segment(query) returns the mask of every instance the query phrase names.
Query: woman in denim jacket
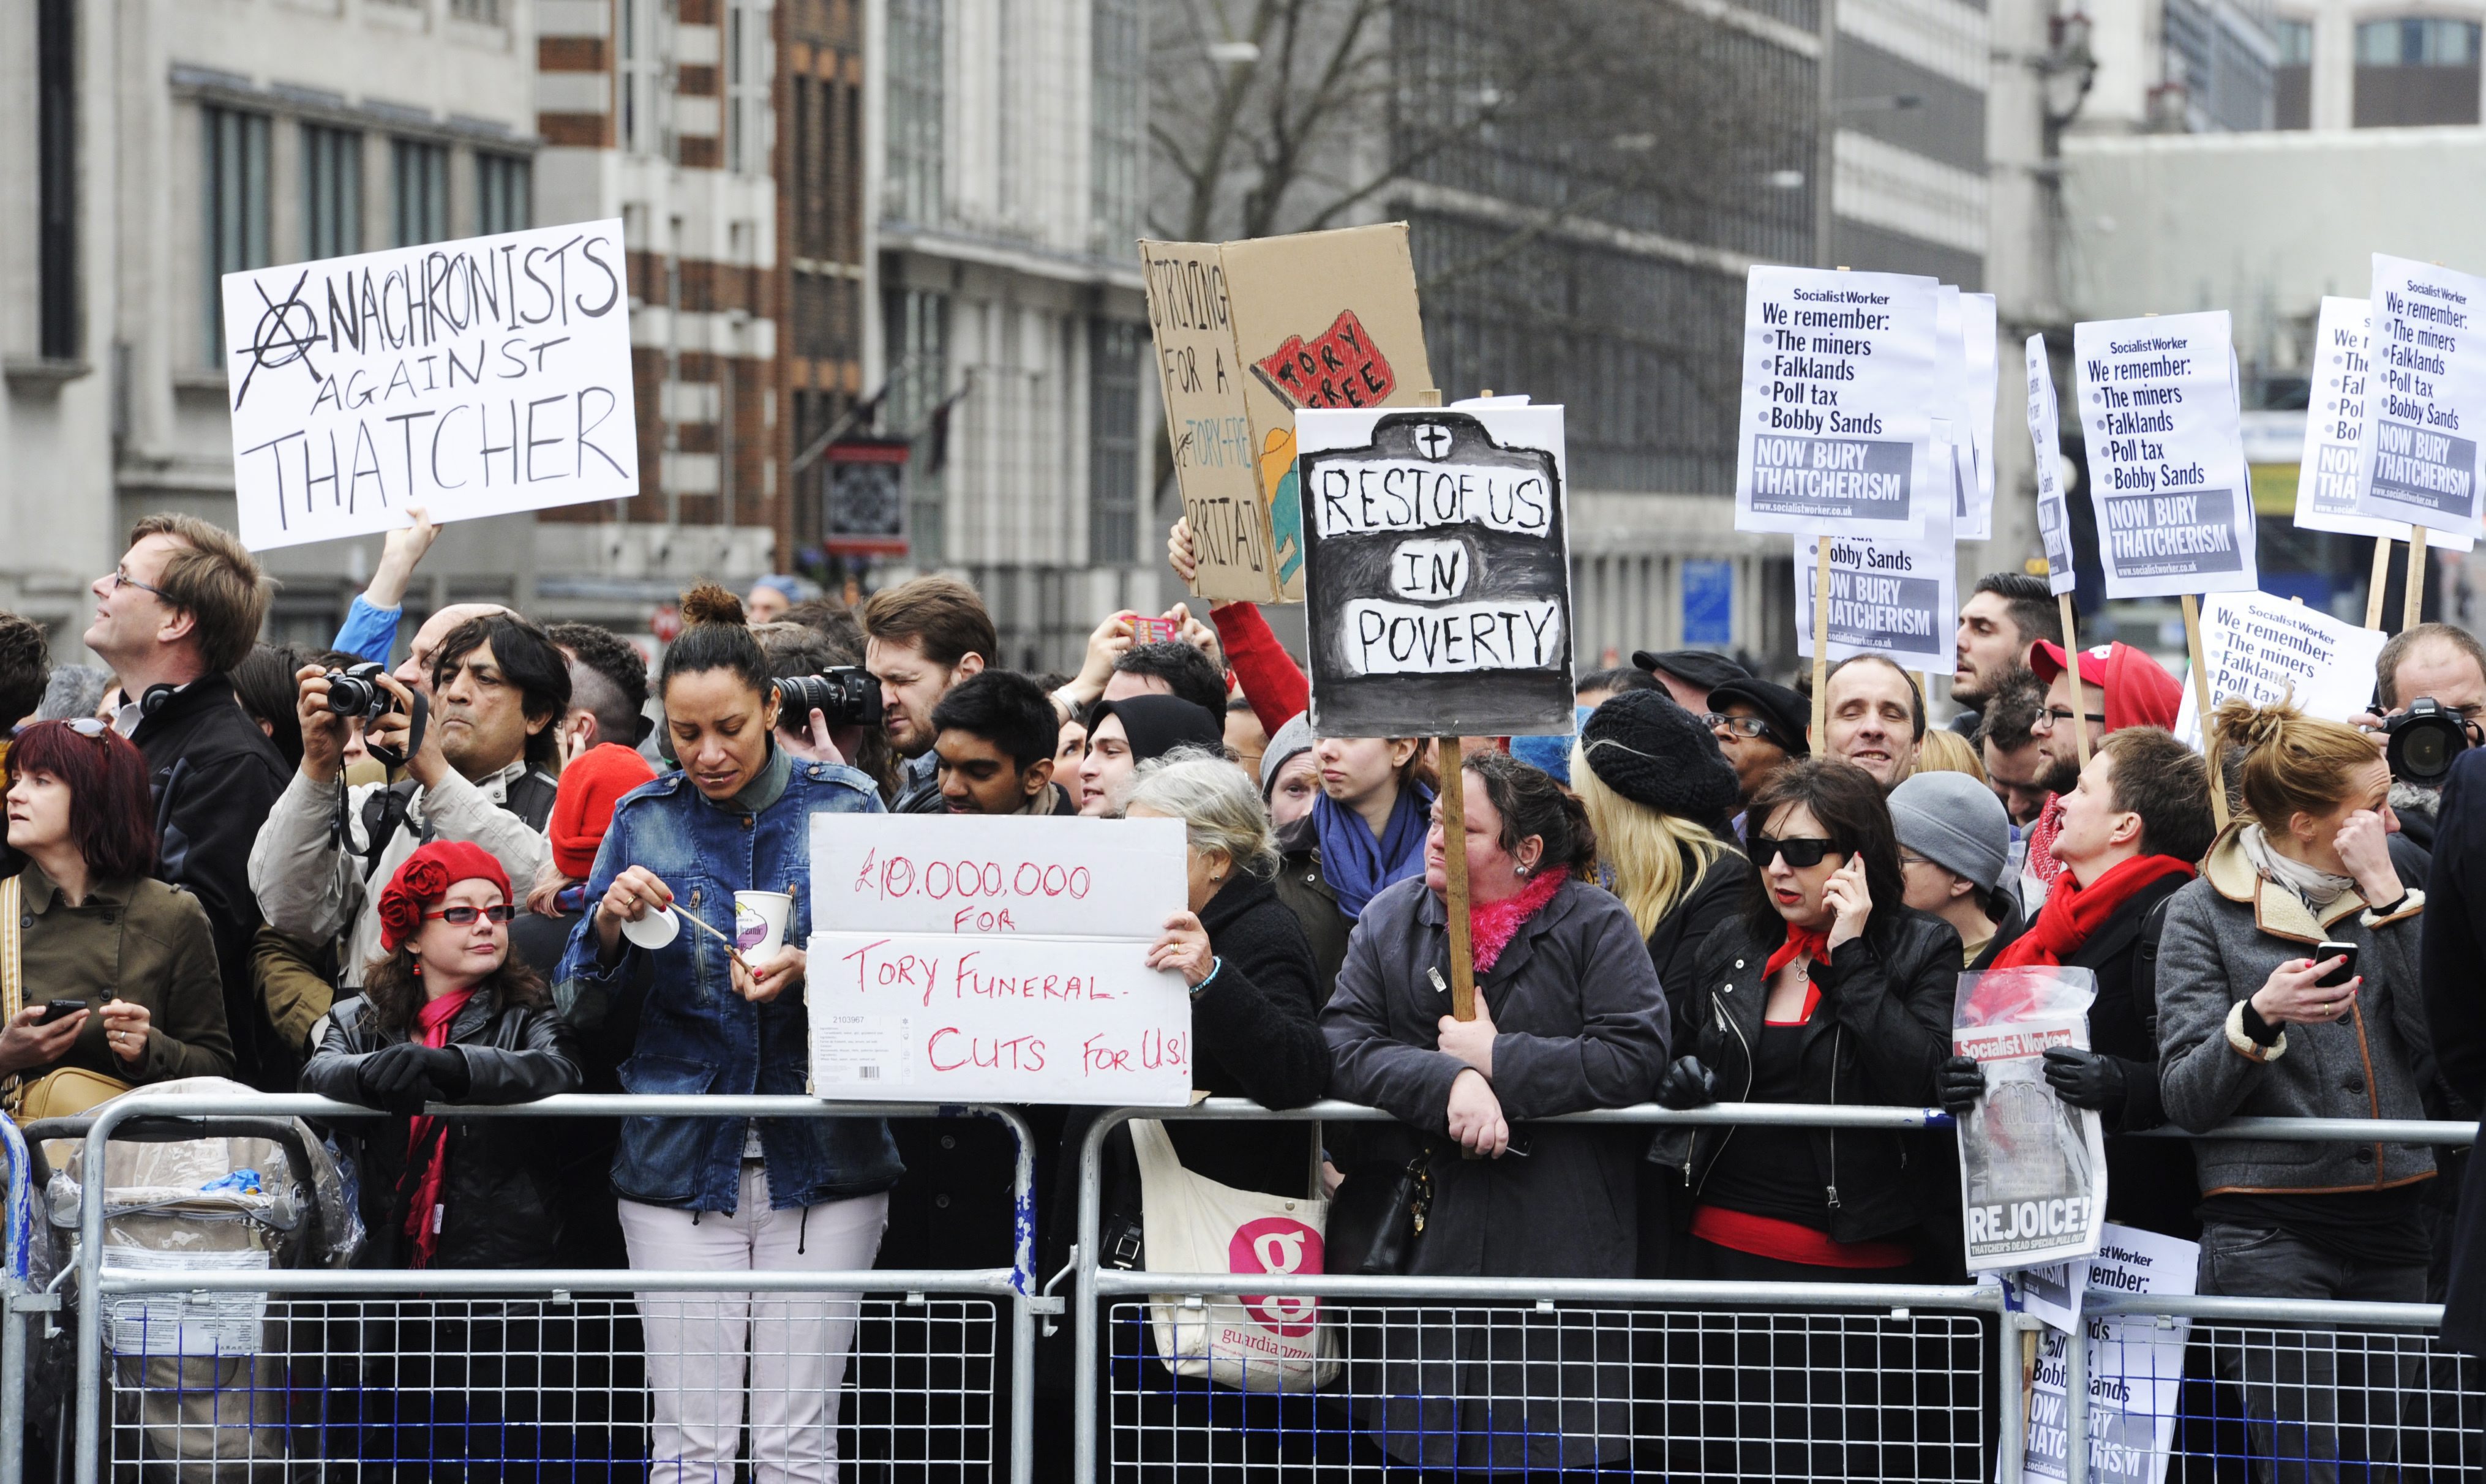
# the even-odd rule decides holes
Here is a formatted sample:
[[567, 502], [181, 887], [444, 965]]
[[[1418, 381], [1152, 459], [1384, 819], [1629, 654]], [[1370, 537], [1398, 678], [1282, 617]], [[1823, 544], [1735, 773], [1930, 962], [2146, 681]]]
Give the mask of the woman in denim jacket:
[[[802, 992], [809, 927], [809, 824], [814, 813], [879, 811], [870, 779], [844, 764], [798, 759], [774, 739], [779, 701], [765, 658], [730, 592], [704, 585], [684, 597], [685, 630], [668, 650], [658, 681], [669, 734], [683, 766], [626, 794], [617, 806], [585, 891], [594, 907], [574, 931], [558, 976], [564, 1011], [590, 1022], [617, 996], [643, 995], [636, 1053], [619, 1070], [625, 1089], [642, 1094], [800, 1094], [806, 1090], [807, 1017]], [[900, 1164], [883, 1120], [635, 1117], [623, 1123], [612, 1176], [633, 1268], [861, 1271], [872, 1265]], [[663, 1479], [732, 1477], [747, 1394], [756, 1479], [835, 1478], [839, 1390], [855, 1317], [854, 1295], [639, 1294], [652, 1403], [651, 1476]], [[782, 949], [745, 967], [715, 935], [684, 922], [660, 949], [636, 946], [622, 929], [666, 908], [734, 934], [736, 891], [778, 892], [793, 897]]]

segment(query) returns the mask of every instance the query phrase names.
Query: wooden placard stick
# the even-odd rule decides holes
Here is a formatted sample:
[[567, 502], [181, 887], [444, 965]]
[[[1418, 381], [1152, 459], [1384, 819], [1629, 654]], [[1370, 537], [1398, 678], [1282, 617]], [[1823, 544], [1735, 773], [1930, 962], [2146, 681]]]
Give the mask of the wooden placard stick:
[[2422, 607], [2428, 554], [2427, 536], [2424, 528], [2412, 524], [2410, 531], [2410, 547], [2406, 565], [2405, 597], [2402, 633], [2414, 628], [2422, 621]]
[[2079, 767], [2086, 769], [2090, 751], [2086, 736], [2086, 720], [2085, 689], [2078, 663], [2080, 651], [2076, 632], [2074, 595], [2069, 591], [2058, 594], [2059, 615], [2067, 662], [2066, 673], [2070, 678], [2071, 701], [2076, 719], [2074, 726]]
[[2369, 591], [2363, 627], [2370, 630], [2381, 631], [2389, 559], [2393, 542], [2389, 536], [2376, 536], [2369, 579]]
[[1826, 741], [1826, 701], [1828, 617], [1831, 585], [1830, 578], [1828, 537], [1817, 535], [1814, 538], [1814, 576], [1811, 681], [1811, 701], [1809, 744], [1815, 756], [1821, 755]]
[[1441, 791], [1439, 796], [1446, 845], [1446, 913], [1450, 962], [1452, 1017], [1467, 1022], [1477, 1017], [1468, 866], [1464, 845], [1464, 809], [1461, 737], [1453, 735], [1439, 738]]
[[2200, 630], [2198, 597], [2188, 592], [2181, 598], [2193, 685], [2202, 736], [2215, 826], [2223, 833], [2229, 823], [2224, 780], [2211, 721], [2212, 702]]

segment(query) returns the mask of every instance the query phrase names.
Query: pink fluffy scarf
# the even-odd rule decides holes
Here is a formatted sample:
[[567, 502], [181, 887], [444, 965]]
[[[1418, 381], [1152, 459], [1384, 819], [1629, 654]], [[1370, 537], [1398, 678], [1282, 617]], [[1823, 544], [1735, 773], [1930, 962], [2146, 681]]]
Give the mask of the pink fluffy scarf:
[[1515, 895], [1494, 902], [1470, 905], [1473, 962], [1478, 976], [1488, 973], [1522, 926], [1547, 904], [1570, 876], [1568, 867], [1558, 866], [1527, 882]]

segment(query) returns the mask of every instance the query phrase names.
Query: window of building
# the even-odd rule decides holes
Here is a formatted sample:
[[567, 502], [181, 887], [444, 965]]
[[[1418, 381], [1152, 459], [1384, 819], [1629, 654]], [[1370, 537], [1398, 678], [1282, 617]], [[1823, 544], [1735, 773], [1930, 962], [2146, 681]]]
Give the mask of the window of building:
[[[922, 439], [947, 392], [949, 300], [946, 294], [923, 289], [894, 289], [884, 294], [884, 333], [891, 384], [884, 425]], [[943, 477], [928, 467], [930, 445], [920, 441], [916, 459], [908, 471], [910, 560], [919, 564], [933, 564], [945, 560]]]
[[270, 120], [263, 115], [209, 106], [202, 108], [205, 159], [203, 181], [204, 230], [207, 236], [204, 359], [210, 365], [223, 366], [225, 340], [222, 316], [222, 276], [267, 265], [272, 261], [269, 240]]
[[75, 360], [80, 349], [76, 283], [76, 106], [73, 0], [42, 0], [36, 16], [38, 139], [38, 244], [40, 287], [39, 352], [48, 360]]
[[943, 216], [945, 124], [945, 0], [890, 0], [888, 14], [889, 213], [901, 220], [921, 224], [937, 223]]
[[304, 234], [303, 257], [315, 260], [363, 252], [362, 153], [364, 139], [360, 132], [306, 124], [302, 128]]
[[2477, 22], [2432, 16], [2413, 16], [2362, 22], [2356, 29], [2354, 124], [2358, 127], [2475, 124], [2479, 122], [2480, 27]]
[[1119, 257], [1130, 254], [1140, 231], [1143, 162], [1142, 102], [1145, 66], [1142, 20], [1137, 0], [1094, 0], [1092, 12], [1091, 250]]
[[477, 158], [479, 193], [477, 231], [484, 234], [519, 231], [532, 226], [531, 162], [524, 157], [479, 152]]
[[771, 125], [767, 103], [772, 73], [767, 13], [746, 0], [733, 0], [727, 16], [725, 128], [728, 169], [738, 173], [764, 174], [770, 170]]
[[450, 236], [448, 203], [448, 151], [445, 146], [412, 140], [393, 140], [393, 191], [394, 245], [403, 247], [444, 240]]
[[453, 18], [487, 25], [500, 25], [503, 20], [503, 0], [450, 0], [449, 13]]
[[671, 142], [662, 89], [663, 58], [669, 51], [659, 31], [665, 20], [666, 0], [619, 0], [616, 15], [619, 99], [621, 106], [621, 138], [624, 151], [671, 155]]
[[1139, 500], [1138, 449], [1142, 327], [1134, 322], [1099, 318], [1091, 321], [1090, 370], [1091, 456], [1090, 562], [1094, 564], [1130, 564], [1138, 558]]
[[2275, 116], [2275, 127], [2281, 129], [2303, 129], [2310, 127], [2310, 89], [2314, 25], [2310, 21], [2281, 17], [2274, 25], [2278, 58], [2273, 69]]

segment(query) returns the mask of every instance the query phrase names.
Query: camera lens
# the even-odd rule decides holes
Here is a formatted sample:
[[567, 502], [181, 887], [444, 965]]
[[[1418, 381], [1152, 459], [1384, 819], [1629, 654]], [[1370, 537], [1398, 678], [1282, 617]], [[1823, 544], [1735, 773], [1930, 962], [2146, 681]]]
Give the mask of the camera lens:
[[2446, 764], [2445, 752], [2443, 741], [2435, 728], [2425, 728], [2412, 735], [2403, 751], [2403, 764], [2411, 773], [2429, 778], [2442, 772]]
[[351, 716], [364, 715], [373, 709], [376, 689], [369, 680], [333, 672], [329, 677], [328, 705], [333, 714]]
[[826, 678], [816, 675], [780, 677], [777, 683], [781, 697], [781, 715], [790, 723], [796, 718], [806, 718], [814, 708], [833, 714], [836, 701], [836, 689]]

